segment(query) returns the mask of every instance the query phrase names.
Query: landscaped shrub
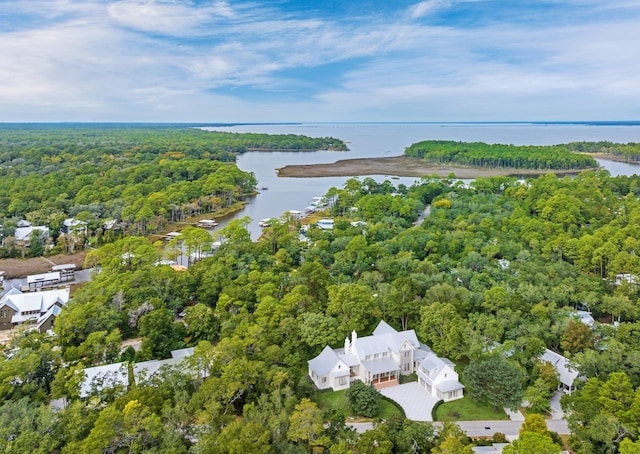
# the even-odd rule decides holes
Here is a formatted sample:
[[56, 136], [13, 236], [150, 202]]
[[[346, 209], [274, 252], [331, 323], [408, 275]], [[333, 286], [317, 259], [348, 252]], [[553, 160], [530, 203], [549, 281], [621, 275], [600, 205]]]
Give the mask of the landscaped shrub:
[[371, 418], [377, 415], [380, 407], [379, 402], [380, 393], [371, 385], [367, 385], [359, 381], [358, 381], [351, 384], [350, 388], [346, 391], [345, 395], [353, 413], [357, 415]]

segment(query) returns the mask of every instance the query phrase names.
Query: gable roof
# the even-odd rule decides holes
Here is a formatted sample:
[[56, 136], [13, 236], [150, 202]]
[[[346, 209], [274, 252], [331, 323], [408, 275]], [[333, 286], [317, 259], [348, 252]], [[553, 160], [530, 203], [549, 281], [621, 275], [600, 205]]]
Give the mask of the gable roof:
[[376, 327], [373, 332], [372, 335], [376, 336], [377, 335], [392, 333], [394, 334], [398, 332], [397, 330], [396, 330], [383, 320], [381, 320]]
[[40, 231], [42, 235], [49, 235], [49, 228], [45, 226], [30, 226], [28, 227], [19, 227], [15, 229], [14, 237], [15, 237], [17, 241], [26, 241], [30, 239], [31, 234], [35, 231]]
[[447, 367], [453, 369], [456, 365], [448, 359], [440, 357], [431, 351], [426, 354], [426, 355], [423, 361], [421, 363], [419, 367], [429, 372], [429, 378], [434, 379]]
[[143, 379], [149, 379], [159, 371], [162, 367], [166, 365], [168, 366], [180, 364], [183, 358], [168, 358], [170, 359], [158, 360], [153, 360], [141, 362], [134, 365], [133, 370], [134, 376], [137, 383]]
[[31, 293], [25, 293], [13, 288], [0, 298], [0, 307], [7, 306], [11, 308], [16, 312], [12, 318], [12, 323], [21, 323], [33, 319], [38, 319], [45, 313], [55, 305], [62, 306], [66, 305], [69, 299], [69, 289], [67, 288]]
[[325, 375], [330, 372], [337, 363], [341, 361], [341, 360], [337, 353], [330, 347], [326, 346], [319, 355], [312, 359], [308, 361], [309, 369], [315, 371], [318, 376]]
[[55, 304], [53, 304], [43, 315], [42, 314], [38, 320], [37, 324], [37, 328], [41, 328], [44, 323], [52, 316], [57, 317], [61, 311], [61, 307], [59, 305]]
[[544, 361], [549, 362], [560, 375], [560, 381], [565, 385], [572, 386], [579, 373], [578, 371], [573, 369], [570, 365], [568, 359], [563, 356], [546, 348], [540, 359]]
[[122, 362], [104, 365], [84, 369], [85, 376], [80, 386], [80, 397], [84, 398], [90, 395], [94, 388], [98, 391], [108, 388], [113, 388], [119, 385], [124, 387], [128, 387], [128, 368], [127, 363]]
[[[84, 370], [84, 379], [81, 384], [80, 391], [80, 398], [88, 397], [94, 389], [99, 392], [105, 389], [115, 387], [119, 385], [125, 387], [129, 386], [129, 370], [128, 363], [124, 362], [110, 364], [86, 368]], [[189, 356], [193, 352], [193, 348], [184, 348], [186, 349], [175, 350], [171, 352], [172, 358], [161, 360], [151, 360], [134, 364], [132, 369], [134, 382], [145, 378], [149, 378], [160, 370], [162, 366], [169, 365], [176, 365], [181, 363], [185, 357]]]
[[369, 355], [381, 354], [385, 352], [399, 352], [406, 341], [415, 349], [420, 349], [420, 344], [414, 330], [408, 330], [399, 332], [384, 321], [380, 321], [378, 325], [371, 336], [367, 336], [360, 338], [356, 337], [352, 344], [356, 351], [361, 361], [365, 359]]
[[180, 359], [193, 355], [195, 348], [193, 347], [187, 347], [189, 348], [185, 348], [171, 351], [171, 354], [172, 358], [176, 359]]

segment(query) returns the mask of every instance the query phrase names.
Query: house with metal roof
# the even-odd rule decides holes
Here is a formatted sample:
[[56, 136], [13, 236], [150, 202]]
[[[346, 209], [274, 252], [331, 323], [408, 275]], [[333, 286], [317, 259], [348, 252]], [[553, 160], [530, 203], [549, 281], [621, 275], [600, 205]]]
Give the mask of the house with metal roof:
[[[80, 397], [85, 398], [91, 395], [101, 395], [107, 392], [114, 392], [120, 390], [124, 391], [132, 384], [139, 384], [147, 383], [153, 377], [161, 371], [163, 367], [180, 366], [183, 361], [194, 353], [194, 347], [175, 350], [171, 351], [171, 358], [160, 360], [152, 360], [130, 364], [125, 362], [121, 362], [86, 368], [82, 371], [83, 377], [80, 386]], [[198, 373], [205, 378], [208, 374], [202, 374], [202, 371], [197, 371], [192, 368], [192, 373]]]
[[574, 382], [579, 378], [579, 372], [571, 366], [567, 358], [559, 354], [548, 349], [545, 349], [545, 351], [540, 358], [543, 361], [545, 361], [551, 364], [559, 375], [560, 386], [565, 392], [570, 394], [575, 388]]
[[[42, 333], [46, 331], [53, 325], [53, 321], [58, 314], [60, 309], [64, 307], [69, 300], [69, 288], [29, 293], [24, 293], [13, 287], [0, 298], [0, 330], [10, 329], [17, 325], [27, 323], [35, 323]], [[53, 308], [58, 306], [58, 310]]]
[[382, 388], [399, 384], [399, 375], [407, 375], [417, 371], [423, 389], [441, 399], [450, 400], [462, 397], [463, 385], [458, 382], [458, 376], [455, 372], [453, 363], [434, 354], [429, 347], [419, 342], [414, 330], [397, 331], [385, 322], [381, 320], [371, 336], [359, 337], [354, 330], [350, 339], [346, 338], [343, 348], [333, 349], [328, 346], [317, 356], [308, 362], [308, 370], [309, 376], [318, 389], [346, 390], [353, 381], [361, 381]]
[[431, 351], [420, 365], [417, 371], [419, 385], [425, 389], [430, 394], [442, 400], [447, 401], [458, 399], [463, 397], [463, 392], [464, 386], [458, 381], [459, 377], [455, 369], [455, 364], [446, 358], [440, 358]]

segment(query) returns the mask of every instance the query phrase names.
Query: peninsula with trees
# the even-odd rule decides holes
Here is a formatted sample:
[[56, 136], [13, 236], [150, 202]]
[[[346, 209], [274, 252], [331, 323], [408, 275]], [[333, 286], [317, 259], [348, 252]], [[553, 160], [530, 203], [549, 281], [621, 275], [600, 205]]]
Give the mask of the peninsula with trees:
[[543, 146], [525, 146], [434, 140], [427, 140], [412, 144], [406, 148], [402, 156], [375, 158], [345, 159], [331, 164], [297, 165], [284, 167], [278, 170], [279, 176], [288, 177], [381, 175], [408, 176], [437, 175], [444, 177], [452, 173], [461, 178], [475, 178], [504, 175], [533, 176], [551, 172], [558, 174], [576, 174], [583, 170], [598, 168], [598, 164], [590, 153], [606, 158], [632, 160], [636, 158], [640, 145], [634, 144], [619, 145], [605, 142], [595, 143], [575, 143], [563, 145]]

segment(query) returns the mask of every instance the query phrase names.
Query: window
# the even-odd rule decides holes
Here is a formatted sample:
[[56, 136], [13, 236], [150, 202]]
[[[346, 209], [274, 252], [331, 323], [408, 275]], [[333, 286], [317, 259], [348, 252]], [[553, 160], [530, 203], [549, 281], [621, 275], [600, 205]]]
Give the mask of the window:
[[327, 377], [325, 376], [326, 377], [322, 377], [322, 383], [326, 383], [327, 381]]
[[409, 364], [407, 363], [408, 364], [404, 364], [404, 371], [407, 372], [409, 371]]
[[371, 355], [366, 355], [365, 360], [370, 360], [371, 359]]
[[410, 352], [409, 351], [405, 351], [407, 352], [404, 352], [404, 357], [407, 358], [410, 356]]
[[374, 359], [378, 359], [380, 355], [377, 353], [375, 354], [374, 355]]
[[340, 377], [339, 380], [339, 385], [342, 386], [346, 385], [346, 377]]

